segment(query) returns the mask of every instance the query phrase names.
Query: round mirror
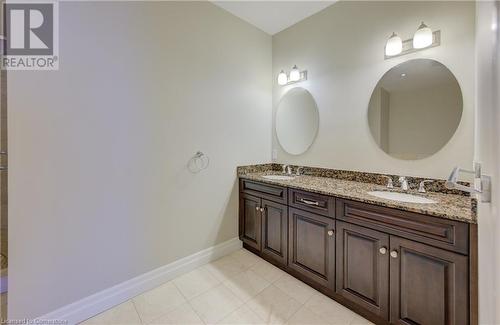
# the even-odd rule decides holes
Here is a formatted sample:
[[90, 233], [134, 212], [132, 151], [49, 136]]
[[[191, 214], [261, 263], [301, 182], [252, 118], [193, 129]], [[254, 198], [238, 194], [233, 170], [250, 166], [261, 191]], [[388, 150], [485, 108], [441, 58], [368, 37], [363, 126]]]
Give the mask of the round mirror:
[[276, 116], [276, 132], [278, 140], [283, 149], [290, 154], [297, 155], [304, 153], [312, 144], [318, 131], [319, 121], [319, 115], [317, 107], [313, 97], [308, 91], [302, 88], [293, 88], [285, 94], [278, 106]]
[[437, 61], [428, 59], [415, 59], [397, 65], [384, 74], [374, 89], [369, 103], [368, 114], [368, 121], [371, 133], [380, 148], [393, 157], [408, 160], [421, 159], [432, 155], [441, 149], [451, 138], [457, 129], [461, 119], [463, 107], [462, 95], [460, 87], [455, 77], [447, 67]]

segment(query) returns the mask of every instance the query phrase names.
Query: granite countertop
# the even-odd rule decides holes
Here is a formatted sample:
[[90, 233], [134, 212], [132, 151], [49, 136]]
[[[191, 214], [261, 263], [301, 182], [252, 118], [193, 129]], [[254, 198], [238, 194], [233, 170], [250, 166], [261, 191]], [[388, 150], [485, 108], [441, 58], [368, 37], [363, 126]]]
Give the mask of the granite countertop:
[[[297, 176], [292, 180], [272, 180], [261, 177], [264, 175], [272, 175], [276, 174], [283, 175], [276, 171], [269, 171], [240, 173], [239, 176], [241, 178], [308, 191], [377, 205], [439, 217], [470, 223], [477, 223], [476, 208], [476, 200], [468, 196], [435, 192], [420, 193], [415, 190], [411, 190], [404, 193], [406, 193], [422, 196], [438, 202], [439, 203], [426, 204], [408, 203], [379, 198], [368, 194], [367, 192], [376, 190], [389, 191], [385, 186], [372, 183], [360, 182], [327, 177], [312, 176], [306, 175]], [[393, 191], [402, 192], [397, 187]]]

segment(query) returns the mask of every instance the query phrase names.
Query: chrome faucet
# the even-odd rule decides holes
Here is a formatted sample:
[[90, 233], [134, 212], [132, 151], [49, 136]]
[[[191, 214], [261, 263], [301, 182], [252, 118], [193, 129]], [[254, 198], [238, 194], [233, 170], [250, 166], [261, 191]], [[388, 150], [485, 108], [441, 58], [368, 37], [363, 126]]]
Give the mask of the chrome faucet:
[[409, 185], [407, 180], [406, 177], [402, 176], [400, 178], [399, 176], [399, 181], [401, 185], [401, 189], [405, 191], [409, 190]]
[[393, 181], [392, 177], [384, 175], [381, 176], [387, 179], [387, 183], [386, 187], [390, 189], [394, 188]]
[[299, 166], [300, 167], [297, 167], [296, 171], [296, 175], [299, 176], [302, 174], [303, 167]]
[[425, 183], [433, 182], [433, 180], [424, 180], [419, 183], [419, 185], [418, 192], [423, 193], [427, 192], [426, 191], [425, 187]]
[[288, 175], [292, 175], [292, 170], [290, 165], [285, 164], [283, 166], [282, 165], [283, 173]]

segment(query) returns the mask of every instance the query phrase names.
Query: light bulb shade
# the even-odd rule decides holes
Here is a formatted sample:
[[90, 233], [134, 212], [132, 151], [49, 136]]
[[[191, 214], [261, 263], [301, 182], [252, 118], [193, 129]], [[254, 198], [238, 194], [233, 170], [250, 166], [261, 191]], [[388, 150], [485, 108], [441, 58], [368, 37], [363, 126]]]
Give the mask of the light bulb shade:
[[422, 22], [422, 23], [417, 30], [414, 35], [413, 40], [413, 48], [418, 49], [424, 48], [430, 46], [433, 42], [433, 34], [431, 29], [426, 25]]
[[386, 56], [392, 56], [400, 54], [402, 51], [402, 39], [394, 33], [393, 33], [389, 39], [388, 39], [386, 44], [385, 51]]
[[296, 65], [292, 68], [292, 69], [290, 73], [290, 81], [295, 82], [300, 80], [300, 72]]
[[278, 78], [277, 80], [279, 85], [286, 85], [288, 81], [288, 79], [286, 74], [283, 70], [278, 74]]

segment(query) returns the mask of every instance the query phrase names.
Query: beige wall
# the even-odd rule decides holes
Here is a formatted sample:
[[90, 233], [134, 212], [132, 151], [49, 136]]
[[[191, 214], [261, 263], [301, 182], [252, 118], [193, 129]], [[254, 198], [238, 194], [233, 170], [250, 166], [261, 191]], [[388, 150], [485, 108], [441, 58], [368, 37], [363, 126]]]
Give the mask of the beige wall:
[[[474, 32], [475, 14], [473, 2], [376, 2], [342, 1], [273, 36], [273, 76], [277, 76], [281, 69], [290, 70], [294, 64], [308, 71], [308, 80], [298, 85], [309, 90], [317, 102], [320, 115], [320, 126], [317, 139], [308, 152], [299, 156], [292, 156], [282, 151], [273, 134], [273, 146], [278, 152], [278, 162], [310, 165], [343, 169], [382, 172], [442, 178], [447, 177], [452, 167], [458, 165], [466, 167], [471, 166], [473, 154], [474, 97]], [[446, 65], [456, 77], [462, 89], [464, 102], [463, 118], [456, 133], [447, 146], [431, 157], [416, 161], [404, 161], [390, 157], [377, 146], [368, 127], [367, 109], [372, 92], [378, 81], [386, 71], [400, 63], [413, 58], [432, 58]], [[422, 20], [434, 29], [442, 32], [442, 46], [384, 61], [384, 45], [393, 30], [406, 39], [411, 37]], [[274, 81], [273, 102], [275, 110], [282, 96], [291, 86], [281, 87]]]
[[[53, 72], [13, 72], [9, 76], [10, 207], [10, 223], [9, 318], [39, 316], [69, 303], [195, 252], [237, 236], [237, 187], [235, 175], [236, 165], [270, 161], [271, 97], [271, 37], [208, 2], [60, 2], [60, 70]], [[194, 175], [187, 172], [187, 160], [198, 150], [204, 151], [211, 159], [209, 169]]]

